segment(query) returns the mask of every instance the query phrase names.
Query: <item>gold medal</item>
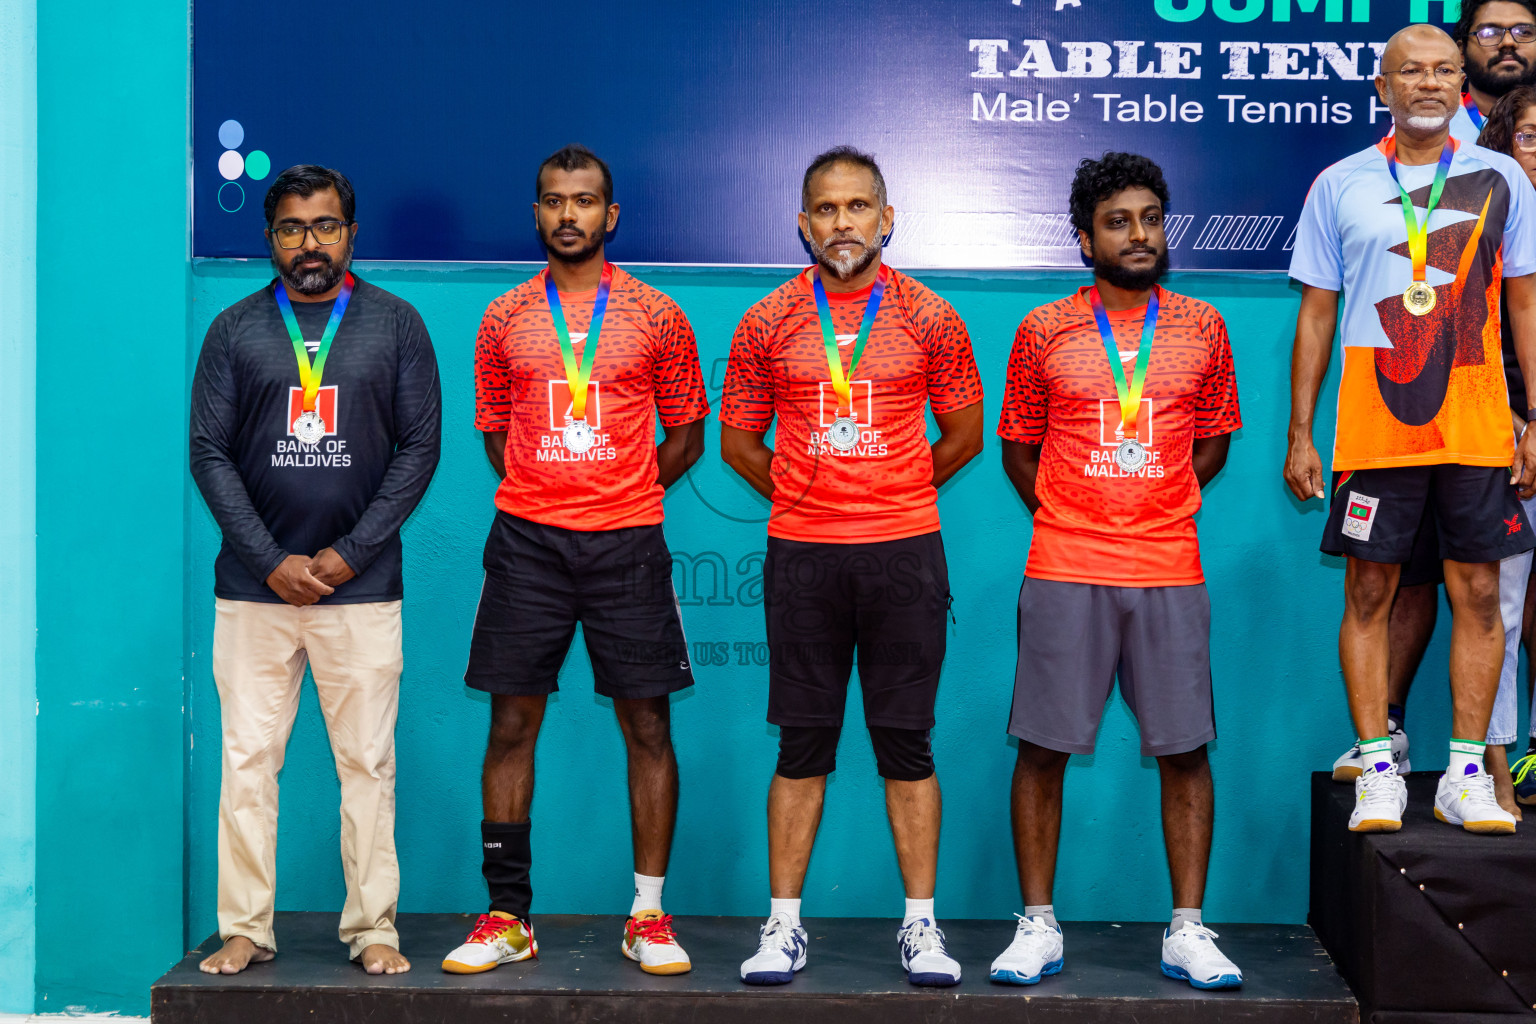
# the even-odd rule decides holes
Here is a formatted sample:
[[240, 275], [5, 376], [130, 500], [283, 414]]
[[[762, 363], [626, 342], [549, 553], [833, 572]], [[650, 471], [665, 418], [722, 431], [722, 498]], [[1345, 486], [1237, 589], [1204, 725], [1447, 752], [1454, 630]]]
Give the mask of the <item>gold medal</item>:
[[1403, 303], [1408, 312], [1415, 316], [1423, 316], [1427, 314], [1435, 307], [1437, 299], [1435, 289], [1423, 281], [1414, 281], [1403, 293]]

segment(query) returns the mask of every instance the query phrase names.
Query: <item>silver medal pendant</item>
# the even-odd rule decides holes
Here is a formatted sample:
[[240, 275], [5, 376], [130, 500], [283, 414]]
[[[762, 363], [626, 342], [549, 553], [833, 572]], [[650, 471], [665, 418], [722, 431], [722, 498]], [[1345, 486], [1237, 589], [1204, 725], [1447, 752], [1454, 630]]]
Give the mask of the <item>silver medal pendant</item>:
[[831, 425], [828, 432], [828, 439], [833, 448], [839, 451], [850, 451], [857, 445], [859, 438], [859, 430], [856, 422], [851, 416], [838, 416]]
[[1126, 439], [1117, 446], [1114, 455], [1115, 462], [1125, 473], [1133, 473], [1141, 470], [1146, 463], [1148, 457], [1146, 449], [1139, 441], [1132, 439]]
[[563, 445], [567, 450], [577, 454], [583, 454], [592, 448], [595, 441], [595, 432], [585, 419], [575, 419], [565, 426], [563, 432]]
[[303, 412], [292, 424], [293, 434], [298, 441], [307, 445], [317, 444], [324, 438], [326, 431], [325, 424], [319, 413], [313, 410]]

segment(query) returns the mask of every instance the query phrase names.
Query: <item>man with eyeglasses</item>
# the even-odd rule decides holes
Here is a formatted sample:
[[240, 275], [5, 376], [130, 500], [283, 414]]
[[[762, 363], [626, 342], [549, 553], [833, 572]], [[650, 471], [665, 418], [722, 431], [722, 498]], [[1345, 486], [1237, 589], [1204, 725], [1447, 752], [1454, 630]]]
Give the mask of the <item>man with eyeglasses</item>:
[[219, 818], [217, 915], [222, 947], [200, 963], [207, 974], [235, 974], [276, 954], [273, 926], [278, 781], [307, 666], [312, 670], [340, 782], [342, 860], [347, 891], [338, 936], [368, 974], [409, 971], [395, 927], [400, 877], [394, 841], [395, 728], [402, 657], [402, 550], [399, 529], [425, 493], [439, 459], [441, 392], [433, 347], [420, 315], [408, 303], [350, 273], [356, 225], [354, 190], [344, 174], [322, 167], [301, 164], [279, 174], [265, 197], [266, 234], [277, 279], [215, 317], [199, 355], [191, 394], [191, 472], [224, 537], [214, 568], [216, 604], [211, 666], [221, 705], [223, 760]]
[[1434, 800], [1436, 817], [1474, 832], [1513, 833], [1516, 820], [1497, 803], [1482, 753], [1505, 640], [1499, 612], [1499, 561], [1536, 545], [1516, 494], [1536, 494], [1536, 435], [1514, 443], [1499, 345], [1498, 306], [1501, 288], [1507, 300], [1522, 368], [1528, 379], [1536, 369], [1536, 241], [1530, 182], [1512, 158], [1454, 140], [1448, 127], [1459, 102], [1462, 59], [1450, 37], [1432, 25], [1413, 25], [1395, 34], [1386, 46], [1375, 87], [1393, 115], [1395, 131], [1381, 142], [1326, 169], [1314, 183], [1303, 208], [1289, 274], [1304, 285], [1293, 350], [1291, 425], [1284, 477], [1298, 499], [1324, 498], [1322, 463], [1311, 439], [1314, 413], [1344, 292], [1342, 369], [1333, 464], [1333, 495], [1321, 549], [1347, 558], [1339, 652], [1362, 762], [1349, 827], [1358, 832], [1399, 830], [1407, 794], [1388, 737], [1389, 614], [1401, 571], [1428, 509], [1434, 510], [1438, 548], [1454, 618], [1450, 671], [1454, 710], [1449, 763]]
[[[1463, 145], [1473, 146], [1494, 103], [1515, 88], [1536, 81], [1536, 0], [1496, 0], [1466, 4], [1451, 36], [1462, 54], [1467, 86], [1450, 124], [1450, 135]], [[1437, 618], [1439, 585], [1443, 581], [1433, 510], [1427, 512], [1408, 561], [1404, 565], [1389, 619], [1388, 736], [1392, 742], [1392, 756], [1402, 773], [1411, 770], [1405, 712], [1408, 693], [1432, 635]], [[1501, 602], [1504, 620], [1518, 633], [1531, 559], [1525, 554], [1501, 562]], [[1351, 782], [1358, 777], [1364, 764], [1357, 744], [1350, 747], [1333, 764], [1334, 781]], [[1487, 764], [1502, 786], [1508, 771], [1492, 751]], [[1518, 636], [1515, 650], [1507, 650], [1506, 659], [1518, 659]], [[1512, 676], [1516, 669], [1512, 663], [1505, 670]]]

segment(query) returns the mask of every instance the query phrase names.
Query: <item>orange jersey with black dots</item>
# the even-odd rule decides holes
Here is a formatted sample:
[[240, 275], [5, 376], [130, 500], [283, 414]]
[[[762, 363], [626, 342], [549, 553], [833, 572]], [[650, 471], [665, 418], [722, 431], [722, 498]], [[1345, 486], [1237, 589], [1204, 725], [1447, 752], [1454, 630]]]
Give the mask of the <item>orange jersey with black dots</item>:
[[[545, 293], [547, 269], [493, 301], [484, 314], [476, 343], [476, 428], [482, 431], [507, 431], [505, 462], [507, 473], [495, 495], [495, 506], [520, 518], [573, 530], [609, 530], [663, 522], [663, 489], [658, 481], [656, 420], [669, 427], [694, 422], [710, 413], [693, 330], [676, 302], [616, 266], [589, 385], [585, 417], [597, 436], [591, 449], [579, 455], [562, 447], [563, 431], [571, 419], [572, 401], [558, 339]], [[577, 360], [582, 358], [597, 292], [559, 294]]]
[[[720, 412], [724, 425], [764, 433], [778, 419], [771, 472], [775, 488], [769, 536], [811, 542], [855, 543], [893, 540], [933, 532], [940, 527], [925, 409], [943, 415], [982, 400], [982, 388], [965, 325], [951, 305], [911, 277], [888, 268], [883, 299], [859, 364], [851, 374], [853, 414], [859, 429], [858, 444], [846, 453], [833, 448], [826, 437], [838, 409], [809, 270], [797, 275], [748, 310], [733, 336]], [[827, 293], [846, 374], [871, 288], [852, 293]]]
[[[1158, 288], [1160, 307], [1135, 433], [1148, 452], [1147, 464], [1128, 474], [1113, 461], [1114, 450], [1126, 438], [1114, 379], [1086, 290], [1031, 311], [1018, 328], [1010, 358], [1006, 391], [998, 433], [1004, 440], [1043, 445], [1034, 489], [1039, 502], [1025, 575], [1041, 579], [1118, 586], [1176, 586], [1203, 582], [1194, 515], [1202, 499], [1190, 457], [1194, 440], [1228, 434], [1242, 426], [1230, 344], [1222, 318], [1209, 304]], [[1131, 384], [1146, 311], [1146, 306], [1108, 313], [1127, 380]]]

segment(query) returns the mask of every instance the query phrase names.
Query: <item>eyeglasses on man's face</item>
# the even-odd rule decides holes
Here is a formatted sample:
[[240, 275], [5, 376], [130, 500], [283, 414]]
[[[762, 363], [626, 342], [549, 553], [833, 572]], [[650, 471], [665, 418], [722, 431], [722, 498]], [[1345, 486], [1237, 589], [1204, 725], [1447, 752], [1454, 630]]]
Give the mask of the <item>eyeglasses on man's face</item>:
[[1388, 71], [1383, 74], [1398, 76], [1406, 85], [1413, 86], [1420, 84], [1428, 77], [1432, 77], [1437, 85], [1458, 85], [1464, 74], [1460, 66], [1443, 64], [1432, 68], [1419, 66], [1408, 66], [1396, 71]]
[[340, 240], [344, 223], [338, 220], [325, 220], [312, 224], [281, 224], [271, 229], [277, 240], [278, 246], [283, 249], [295, 249], [302, 246], [307, 233], [312, 233], [320, 245], [334, 245]]
[[1491, 48], [1500, 45], [1505, 35], [1508, 34], [1516, 44], [1525, 44], [1536, 40], [1536, 24], [1522, 23], [1511, 26], [1489, 24], [1482, 25], [1473, 30], [1472, 35], [1482, 46]]

